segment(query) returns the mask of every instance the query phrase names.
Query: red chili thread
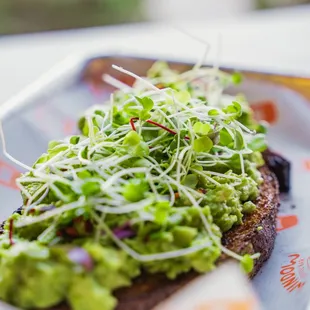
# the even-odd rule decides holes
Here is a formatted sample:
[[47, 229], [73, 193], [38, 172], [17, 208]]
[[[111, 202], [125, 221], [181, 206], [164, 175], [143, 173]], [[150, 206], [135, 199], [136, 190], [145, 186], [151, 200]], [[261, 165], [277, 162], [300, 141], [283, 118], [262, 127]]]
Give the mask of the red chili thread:
[[154, 125], [161, 128], [174, 135], [176, 134], [176, 132], [165, 126], [161, 124], [151, 120], [146, 120], [147, 123]]
[[[161, 124], [151, 120], [146, 120], [146, 122], [155, 126], [159, 127], [172, 134], [174, 135], [178, 134], [175, 131]], [[133, 130], [136, 131], [135, 124], [134, 126], [134, 121], [139, 120], [138, 116], [130, 119], [130, 124]], [[187, 140], [191, 139], [187, 136], [183, 137]]]
[[11, 247], [13, 244], [14, 246], [13, 236], [14, 224], [14, 220], [12, 219], [10, 219], [9, 224], [9, 239]]
[[140, 119], [138, 117], [134, 117], [130, 119], [130, 124], [132, 128], [132, 130], [136, 131], [136, 128], [134, 122], [135, 121]]

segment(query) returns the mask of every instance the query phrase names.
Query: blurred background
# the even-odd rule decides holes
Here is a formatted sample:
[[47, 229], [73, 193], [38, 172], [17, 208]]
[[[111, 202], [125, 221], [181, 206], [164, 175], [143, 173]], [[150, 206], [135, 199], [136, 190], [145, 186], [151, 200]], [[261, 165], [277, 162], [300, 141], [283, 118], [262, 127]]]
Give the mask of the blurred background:
[[256, 10], [266, 10], [281, 7], [285, 7], [310, 3], [310, 0], [0, 0], [0, 34], [3, 35], [66, 29], [92, 27], [104, 25], [127, 23], [132, 23], [142, 21], [155, 21], [159, 20], [163, 21], [182, 20], [212, 20], [218, 18], [232, 17], [233, 16], [237, 17], [245, 13]]

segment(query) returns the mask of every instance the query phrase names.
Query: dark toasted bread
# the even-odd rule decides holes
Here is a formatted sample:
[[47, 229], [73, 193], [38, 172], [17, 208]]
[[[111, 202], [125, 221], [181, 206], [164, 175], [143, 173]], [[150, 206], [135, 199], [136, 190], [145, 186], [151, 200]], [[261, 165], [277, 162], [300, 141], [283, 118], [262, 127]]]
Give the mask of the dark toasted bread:
[[[262, 174], [264, 181], [260, 188], [260, 194], [256, 202], [257, 209], [249, 215], [245, 216], [243, 225], [237, 226], [225, 233], [222, 240], [224, 245], [231, 250], [240, 254], [253, 254], [258, 252], [262, 255], [255, 261], [253, 272], [249, 275], [252, 277], [259, 271], [263, 264], [270, 256], [273, 248], [276, 235], [276, 219], [279, 203], [279, 193], [278, 182], [274, 174], [270, 171], [268, 167], [264, 166], [260, 170]], [[167, 279], [165, 275], [159, 274], [152, 275], [144, 274], [134, 281], [131, 287], [118, 290], [115, 294], [119, 302], [116, 310], [150, 310], [157, 304], [181, 288], [193, 279], [199, 275], [194, 272], [190, 272], [179, 277], [172, 281]], [[67, 310], [70, 308], [66, 305], [61, 305], [53, 308], [53, 310]], [[228, 259], [224, 254], [218, 262]]]

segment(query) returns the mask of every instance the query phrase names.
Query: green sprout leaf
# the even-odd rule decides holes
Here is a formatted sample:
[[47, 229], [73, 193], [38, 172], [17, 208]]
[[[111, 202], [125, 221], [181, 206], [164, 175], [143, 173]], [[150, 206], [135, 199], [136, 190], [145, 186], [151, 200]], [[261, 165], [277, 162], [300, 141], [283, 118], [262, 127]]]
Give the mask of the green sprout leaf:
[[232, 103], [236, 111], [238, 117], [240, 117], [242, 114], [242, 108], [240, 104], [241, 103], [236, 102], [238, 101], [233, 101], [233, 103]]
[[244, 138], [242, 134], [237, 130], [235, 130], [235, 135], [234, 148], [237, 150], [242, 150], [244, 147]]
[[141, 140], [141, 138], [139, 134], [135, 131], [130, 131], [125, 137], [123, 143], [124, 145], [135, 146], [139, 144]]
[[220, 144], [224, 146], [226, 146], [233, 142], [233, 138], [231, 136], [228, 132], [226, 128], [222, 128], [224, 129], [221, 129], [220, 134]]
[[150, 151], [148, 145], [144, 142], [143, 141], [133, 149], [132, 152], [133, 155], [139, 157], [143, 157], [148, 156]]
[[88, 136], [88, 128], [87, 124], [86, 119], [85, 117], [81, 117], [78, 122], [78, 127], [82, 134], [86, 136]]
[[140, 111], [137, 107], [137, 103], [133, 101], [131, 101], [124, 105], [123, 109], [129, 116], [134, 117], [139, 117]]
[[198, 179], [197, 175], [193, 174], [189, 174], [184, 178], [182, 183], [186, 186], [191, 188], [195, 188], [196, 187], [198, 183]]
[[175, 97], [179, 102], [183, 103], [187, 103], [191, 100], [191, 96], [189, 92], [185, 90], [183, 90], [175, 93]]
[[268, 126], [266, 124], [260, 123], [255, 127], [257, 128], [255, 128], [257, 133], [259, 133], [266, 134], [268, 131]]
[[136, 202], [142, 200], [145, 196], [146, 193], [149, 189], [148, 184], [144, 181], [146, 180], [138, 179], [132, 179], [124, 186], [123, 193], [124, 198], [128, 201], [132, 202]]
[[147, 97], [142, 98], [136, 97], [135, 97], [143, 107], [146, 111], [149, 111], [153, 108], [154, 104], [153, 100], [151, 98]]
[[204, 124], [200, 122], [198, 122], [194, 124], [193, 129], [196, 134], [203, 135], [207, 135], [211, 129], [211, 126], [207, 123]]
[[41, 164], [47, 162], [49, 158], [50, 158], [48, 154], [44, 153], [45, 154], [42, 154], [40, 158], [34, 163], [33, 168], [35, 168], [37, 164]]
[[193, 146], [195, 151], [198, 152], [209, 152], [213, 146], [213, 143], [211, 139], [207, 136], [204, 136], [194, 140], [194, 144]]
[[215, 109], [211, 109], [210, 111], [209, 109], [208, 115], [211, 116], [215, 116], [219, 115], [219, 111]]
[[148, 156], [149, 154], [149, 149], [148, 145], [144, 142], [139, 134], [135, 131], [130, 131], [125, 137], [123, 143], [124, 146], [127, 147], [127, 151], [134, 156], [141, 157]]
[[50, 141], [48, 145], [48, 150], [51, 150], [58, 146], [62, 144], [62, 143], [61, 141], [57, 141], [53, 140], [54, 141]]
[[88, 156], [88, 146], [84, 147], [83, 151], [81, 153], [81, 157], [84, 159], [89, 159], [87, 158]]
[[241, 265], [242, 269], [247, 273], [250, 273], [253, 269], [254, 265], [254, 261], [252, 257], [249, 255], [247, 254], [243, 256], [241, 261]]
[[95, 181], [88, 181], [90, 182], [86, 182], [81, 186], [81, 190], [84, 196], [85, 195], [87, 197], [95, 196], [101, 192], [100, 183]]
[[146, 120], [150, 118], [151, 116], [151, 114], [149, 113], [152, 109], [154, 105], [154, 103], [152, 99], [148, 97], [141, 98], [137, 97], [135, 97], [143, 107], [143, 109], [139, 114], [140, 121], [141, 120]]
[[253, 151], [263, 152], [263, 151], [267, 149], [267, 143], [265, 137], [266, 136], [262, 134], [258, 134], [248, 143], [248, 147]]
[[157, 202], [155, 206], [155, 214], [154, 212], [155, 219], [155, 223], [159, 224], [161, 225], [166, 223], [168, 218], [170, 209], [171, 209], [170, 204], [168, 201], [159, 201], [161, 202]]
[[81, 179], [85, 179], [93, 177], [92, 176], [91, 172], [90, 172], [87, 170], [82, 170], [84, 171], [77, 172], [77, 176]]
[[236, 101], [233, 101], [232, 104], [229, 105], [225, 108], [223, 108], [223, 112], [225, 112], [227, 114], [231, 114], [235, 116], [236, 117], [240, 117], [242, 114], [242, 108], [240, 104]]
[[141, 111], [139, 115], [140, 120], [147, 120], [151, 118], [151, 114], [150, 113], [145, 111]]
[[242, 83], [243, 79], [243, 77], [241, 73], [239, 72], [234, 72], [231, 77], [231, 79], [233, 83], [233, 84], [238, 85]]
[[70, 144], [74, 145], [78, 144], [80, 140], [80, 136], [72, 136], [70, 139]]

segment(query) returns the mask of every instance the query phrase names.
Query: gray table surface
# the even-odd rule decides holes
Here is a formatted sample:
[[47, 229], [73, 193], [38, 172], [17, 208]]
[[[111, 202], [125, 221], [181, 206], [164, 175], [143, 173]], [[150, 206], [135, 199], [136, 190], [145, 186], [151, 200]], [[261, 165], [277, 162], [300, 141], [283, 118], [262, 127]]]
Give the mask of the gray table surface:
[[[143, 24], [117, 26], [27, 35], [0, 37], [0, 104], [4, 102], [39, 77], [46, 71], [69, 55], [94, 50], [104, 54], [113, 51], [120, 51], [138, 55], [188, 59], [194, 61], [202, 55], [204, 49], [204, 45], [177, 31], [170, 25], [151, 23]], [[211, 43], [211, 51], [206, 61], [213, 62], [218, 62], [225, 65], [269, 71], [285, 72], [295, 74], [310, 75], [310, 9], [307, 5], [293, 9], [289, 9], [251, 14], [247, 16], [209, 22], [184, 22], [178, 25], [190, 33]], [[217, 50], [219, 34], [221, 38], [221, 45], [220, 52]]]

